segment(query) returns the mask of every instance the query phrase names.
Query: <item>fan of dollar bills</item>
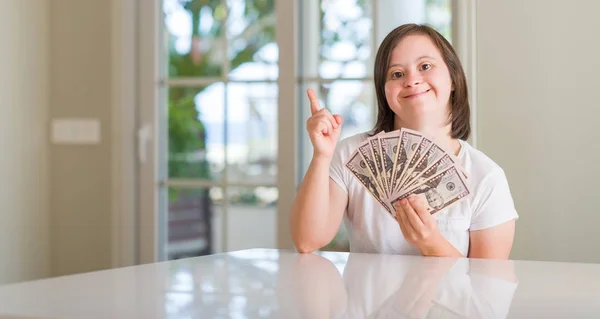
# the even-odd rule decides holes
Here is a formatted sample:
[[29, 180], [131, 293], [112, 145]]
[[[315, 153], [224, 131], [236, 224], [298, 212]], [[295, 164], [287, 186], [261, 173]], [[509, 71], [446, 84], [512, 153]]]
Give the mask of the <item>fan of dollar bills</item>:
[[345, 165], [353, 174], [395, 219], [395, 202], [414, 194], [422, 197], [429, 213], [433, 214], [455, 203], [470, 193], [466, 182], [467, 176], [455, 156], [447, 152], [437, 145], [432, 139], [417, 131], [406, 129], [402, 129], [387, 133], [383, 132], [370, 137], [353, 152]]

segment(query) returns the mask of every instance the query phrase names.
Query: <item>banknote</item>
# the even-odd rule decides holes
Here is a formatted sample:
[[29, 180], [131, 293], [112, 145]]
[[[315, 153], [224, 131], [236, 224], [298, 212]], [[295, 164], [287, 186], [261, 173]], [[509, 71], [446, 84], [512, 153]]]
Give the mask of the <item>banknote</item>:
[[462, 175], [454, 165], [445, 170], [435, 175], [390, 201], [390, 204], [395, 208], [398, 201], [411, 195], [415, 195], [421, 198], [425, 204], [427, 212], [433, 214], [453, 204], [471, 193]]
[[412, 180], [405, 184], [404, 189], [408, 190], [416, 185], [424, 183], [428, 179], [437, 173], [442, 171], [454, 165], [458, 166], [457, 159], [449, 154], [444, 154], [438, 161], [434, 163], [423, 171]]
[[366, 189], [391, 215], [395, 218], [395, 204], [399, 200], [414, 194], [422, 197], [427, 204], [427, 208], [430, 213], [435, 213], [453, 204], [470, 193], [467, 182], [467, 175], [457, 157], [436, 144], [434, 139], [418, 131], [403, 128], [390, 132], [383, 132], [370, 136], [357, 147], [344, 164]]
[[410, 159], [416, 151], [417, 147], [420, 143], [423, 138], [422, 134], [411, 130], [401, 129], [399, 135], [400, 133], [400, 142], [397, 151], [393, 151], [396, 155], [394, 164], [392, 180], [392, 193], [394, 193], [398, 187], [401, 180], [401, 177], [405, 170]]
[[388, 190], [392, 190], [392, 180], [394, 169], [394, 161], [396, 157], [396, 153], [399, 148], [400, 138], [399, 130], [394, 132], [388, 133], [384, 135], [379, 137], [379, 143], [384, 172], [383, 173], [384, 183], [386, 183]]
[[362, 154], [355, 150], [352, 154], [349, 159], [345, 165], [360, 182], [368, 191], [390, 214], [395, 215], [392, 212], [391, 206], [383, 200], [387, 197], [385, 197], [382, 189], [378, 185], [376, 178], [372, 173], [367, 164], [367, 162], [362, 155]]
[[417, 160], [411, 170], [407, 172], [404, 180], [400, 186], [401, 188], [409, 184], [416, 176], [420, 175], [421, 172], [441, 158], [446, 153], [442, 148], [435, 144], [432, 144], [426, 152], [419, 158]]
[[394, 190], [397, 192], [401, 189], [400, 188], [418, 161], [425, 152], [432, 146], [433, 142], [431, 138], [423, 136], [415, 150], [412, 155], [408, 160], [407, 164], [406, 164], [402, 173], [398, 180], [398, 182]]
[[373, 138], [368, 140], [371, 147], [371, 153], [373, 156], [373, 160], [376, 171], [377, 176], [377, 180], [387, 197], [391, 195], [391, 194], [388, 188], [385, 176], [385, 173], [383, 165], [384, 165], [383, 160], [382, 161], [383, 155], [380, 149], [380, 142], [379, 138]]
[[361, 154], [367, 168], [375, 179], [374, 181], [378, 188], [382, 190], [382, 195], [385, 195], [385, 192], [379, 180], [379, 175], [375, 166], [375, 162], [370, 142], [367, 140], [358, 147], [358, 153]]

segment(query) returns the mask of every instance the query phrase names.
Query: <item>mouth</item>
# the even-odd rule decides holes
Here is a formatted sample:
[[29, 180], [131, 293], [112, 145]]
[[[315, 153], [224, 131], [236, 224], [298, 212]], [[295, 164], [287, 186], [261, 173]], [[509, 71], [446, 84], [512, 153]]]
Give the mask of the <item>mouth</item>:
[[426, 90], [422, 92], [417, 93], [406, 96], [403, 97], [409, 99], [418, 97], [430, 91], [432, 89], [427, 89], [429, 90]]

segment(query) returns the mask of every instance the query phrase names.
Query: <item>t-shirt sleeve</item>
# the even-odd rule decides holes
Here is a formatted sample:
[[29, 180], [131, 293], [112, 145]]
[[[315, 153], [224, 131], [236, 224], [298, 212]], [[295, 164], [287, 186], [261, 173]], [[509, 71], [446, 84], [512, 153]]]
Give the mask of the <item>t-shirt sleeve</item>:
[[482, 180], [475, 190], [473, 204], [474, 208], [470, 228], [471, 231], [484, 229], [492, 227], [514, 219], [518, 219], [518, 215], [516, 211], [506, 176], [503, 170], [498, 167], [491, 173]]
[[346, 172], [344, 165], [344, 161], [342, 153], [344, 153], [345, 145], [347, 143], [340, 142], [337, 146], [331, 161], [329, 172], [331, 179], [339, 185], [346, 194], [348, 194], [348, 189], [347, 185]]

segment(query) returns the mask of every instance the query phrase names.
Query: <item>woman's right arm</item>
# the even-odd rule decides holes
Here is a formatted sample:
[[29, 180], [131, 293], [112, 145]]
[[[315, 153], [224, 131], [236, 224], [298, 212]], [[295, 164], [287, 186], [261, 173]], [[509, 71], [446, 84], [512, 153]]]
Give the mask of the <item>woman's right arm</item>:
[[331, 115], [327, 109], [321, 109], [315, 94], [312, 90], [308, 90], [312, 115], [307, 122], [307, 130], [314, 149], [313, 158], [302, 182], [292, 207], [290, 223], [291, 233], [294, 243], [299, 252], [304, 253], [311, 252], [328, 244], [338, 231], [348, 200], [346, 193], [329, 177], [329, 169], [335, 148], [340, 135], [343, 119], [338, 115]]

